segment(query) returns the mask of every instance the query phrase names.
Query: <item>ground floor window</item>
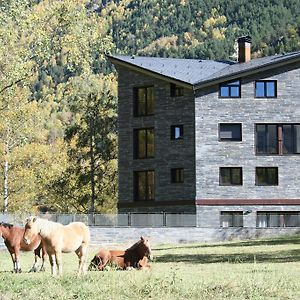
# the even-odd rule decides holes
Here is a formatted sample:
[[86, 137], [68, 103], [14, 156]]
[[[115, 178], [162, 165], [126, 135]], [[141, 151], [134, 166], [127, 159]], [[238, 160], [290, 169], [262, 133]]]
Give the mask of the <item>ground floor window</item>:
[[294, 212], [257, 212], [257, 217], [256, 226], [261, 228], [270, 227], [300, 227], [300, 214], [299, 210]]
[[145, 171], [138, 171], [134, 172], [134, 195], [135, 201], [149, 201], [154, 200], [155, 188], [155, 174], [153, 170], [149, 170]]
[[259, 186], [274, 186], [278, 185], [278, 167], [256, 167], [256, 182], [255, 184]]
[[220, 223], [221, 227], [243, 227], [243, 212], [241, 211], [221, 211], [220, 219]]

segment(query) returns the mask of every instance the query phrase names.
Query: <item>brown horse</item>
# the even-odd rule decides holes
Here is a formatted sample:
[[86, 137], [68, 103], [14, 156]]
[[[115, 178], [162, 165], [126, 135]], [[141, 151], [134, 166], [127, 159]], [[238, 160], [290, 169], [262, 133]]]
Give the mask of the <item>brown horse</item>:
[[23, 241], [23, 237], [25, 229], [11, 224], [0, 222], [0, 234], [4, 240], [4, 242], [11, 256], [13, 263], [13, 270], [16, 274], [21, 272], [20, 257], [20, 251], [34, 251], [35, 256], [35, 260], [30, 272], [37, 272], [37, 265], [38, 257], [41, 257], [41, 252], [42, 250], [42, 265], [40, 270], [44, 270], [44, 261], [47, 254], [39, 236], [37, 235], [32, 239], [31, 243], [27, 245]]
[[51, 266], [52, 275], [57, 275], [57, 270], [59, 275], [62, 275], [61, 256], [62, 252], [66, 253], [75, 251], [79, 259], [78, 275], [84, 273], [84, 264], [86, 259], [88, 244], [89, 246], [90, 236], [89, 229], [83, 222], [74, 222], [64, 226], [62, 224], [35, 217], [31, 217], [26, 220], [25, 231], [23, 238], [26, 244], [30, 244], [35, 235], [39, 234], [46, 248]]
[[101, 249], [94, 257], [91, 262], [89, 266], [89, 271], [94, 269], [102, 271], [108, 263], [112, 263], [117, 265], [117, 267], [124, 270], [133, 268], [140, 269], [149, 269], [150, 267], [148, 260], [151, 254], [151, 248], [149, 239], [145, 238], [142, 236], [139, 241], [129, 248], [124, 251], [120, 250], [111, 250]]

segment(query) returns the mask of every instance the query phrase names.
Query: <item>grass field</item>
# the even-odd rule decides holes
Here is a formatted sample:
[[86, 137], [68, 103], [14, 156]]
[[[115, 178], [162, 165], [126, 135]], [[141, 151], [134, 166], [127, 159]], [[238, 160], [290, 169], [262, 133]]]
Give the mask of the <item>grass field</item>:
[[[64, 275], [60, 278], [51, 278], [49, 261], [46, 265], [46, 272], [40, 273], [27, 273], [33, 260], [33, 253], [22, 253], [21, 259], [23, 274], [11, 274], [12, 264], [7, 250], [0, 251], [0, 300], [17, 299], [55, 299], [59, 300], [68, 299], [159, 299], [261, 299], [300, 299], [300, 235], [286, 238], [208, 244], [153, 245], [154, 260], [150, 271], [121, 271], [113, 270], [101, 272], [89, 272], [83, 277], [79, 278], [75, 276], [77, 265], [77, 259], [74, 254], [63, 254], [63, 267]], [[92, 247], [89, 252], [89, 261], [97, 249]]]

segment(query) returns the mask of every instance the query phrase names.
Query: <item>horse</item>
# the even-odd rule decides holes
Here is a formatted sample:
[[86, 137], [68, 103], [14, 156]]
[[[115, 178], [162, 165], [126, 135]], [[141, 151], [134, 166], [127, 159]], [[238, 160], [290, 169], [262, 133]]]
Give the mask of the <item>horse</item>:
[[150, 266], [148, 262], [148, 258], [150, 258], [151, 252], [151, 248], [149, 239], [141, 236], [140, 240], [133, 245], [129, 248], [125, 250], [114, 250], [100, 249], [98, 253], [94, 257], [90, 263], [88, 270], [98, 270], [103, 271], [106, 265], [109, 263], [115, 264], [119, 268], [123, 270], [136, 269], [150, 269]]
[[42, 259], [42, 264], [40, 268], [40, 271], [44, 270], [44, 262], [47, 255], [45, 248], [44, 248], [40, 237], [37, 234], [28, 245], [23, 242], [23, 237], [25, 229], [11, 224], [0, 222], [0, 234], [3, 239], [6, 246], [11, 256], [13, 263], [13, 272], [17, 273], [21, 273], [20, 256], [20, 251], [34, 251], [35, 256], [35, 260], [33, 265], [29, 272], [37, 272], [37, 267], [38, 257]]
[[39, 234], [46, 248], [49, 258], [52, 276], [62, 275], [61, 253], [75, 252], [79, 259], [78, 276], [85, 273], [84, 266], [86, 259], [90, 236], [89, 228], [83, 222], [73, 222], [67, 225], [63, 225], [59, 223], [32, 216], [26, 220], [25, 229], [23, 239], [26, 244], [30, 244], [32, 239], [35, 235]]

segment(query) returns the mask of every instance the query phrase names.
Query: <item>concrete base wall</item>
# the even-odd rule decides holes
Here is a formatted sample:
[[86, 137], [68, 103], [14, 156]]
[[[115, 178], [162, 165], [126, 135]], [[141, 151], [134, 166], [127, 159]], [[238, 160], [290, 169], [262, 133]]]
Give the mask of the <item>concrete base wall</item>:
[[[140, 236], [146, 236], [150, 238], [152, 245], [165, 244], [196, 243], [215, 242], [235, 240], [243, 240], [266, 237], [276, 237], [285, 235], [300, 234], [300, 227], [294, 228], [201, 228], [193, 227], [153, 228], [138, 228], [128, 227], [124, 228], [96, 227], [90, 227], [91, 239], [91, 245], [95, 246], [104, 247], [111, 246], [109, 247], [116, 248], [120, 247], [123, 249], [130, 246], [139, 240]], [[6, 248], [2, 238], [0, 241], [0, 249]]]
[[91, 244], [101, 247], [107, 245], [116, 245], [129, 246], [139, 240], [140, 236], [146, 236], [150, 238], [153, 245], [162, 244], [196, 243], [212, 242], [227, 241], [236, 239], [241, 240], [252, 239], [262, 237], [275, 237], [284, 235], [299, 234], [300, 236], [300, 227], [292, 228], [201, 228], [193, 227], [185, 228], [181, 227], [165, 228], [108, 228], [90, 227], [91, 235]]

